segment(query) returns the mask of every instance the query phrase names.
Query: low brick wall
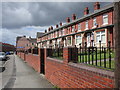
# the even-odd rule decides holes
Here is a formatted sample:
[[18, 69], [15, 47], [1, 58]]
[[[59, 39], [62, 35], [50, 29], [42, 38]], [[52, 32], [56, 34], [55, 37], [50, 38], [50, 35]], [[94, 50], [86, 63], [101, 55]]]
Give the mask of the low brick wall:
[[18, 52], [17, 54], [20, 58], [24, 60], [32, 67], [38, 72], [40, 72], [40, 56], [35, 54], [30, 54], [32, 53], [25, 54], [21, 52]]
[[24, 60], [25, 60], [25, 54], [23, 53], [21, 53], [20, 57]]
[[25, 55], [26, 59], [26, 62], [38, 72], [40, 72], [40, 59], [39, 55], [31, 54], [27, 54]]
[[113, 88], [114, 86], [114, 72], [104, 70], [88, 66], [82, 64], [70, 63], [66, 64], [62, 61], [47, 57], [46, 62], [45, 73], [45, 77], [51, 82], [55, 85], [56, 85], [61, 88]]

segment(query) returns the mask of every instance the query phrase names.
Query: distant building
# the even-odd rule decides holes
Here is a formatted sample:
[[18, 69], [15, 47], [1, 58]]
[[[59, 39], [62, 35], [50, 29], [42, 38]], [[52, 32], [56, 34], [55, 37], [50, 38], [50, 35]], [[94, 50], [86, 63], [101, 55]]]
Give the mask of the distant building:
[[22, 51], [20, 50], [25, 51], [29, 49], [37, 47], [36, 45], [37, 43], [37, 39], [35, 38], [30, 38], [32, 37], [26, 38], [26, 36], [18, 36], [16, 39], [16, 47], [17, 51]]
[[[46, 33], [41, 32], [37, 32], [37, 37], [36, 35], [37, 39], [37, 42], [38, 42], [42, 41], [40, 39], [40, 37], [44, 35]], [[37, 45], [39, 48], [41, 47], [39, 43], [37, 43]]]
[[15, 51], [16, 50], [15, 46], [7, 43], [4, 43], [0, 42], [0, 51], [5, 52], [11, 51]]
[[[72, 19], [71, 21], [69, 17], [66, 18], [66, 24], [62, 25], [62, 23], [60, 23], [60, 25], [57, 24], [55, 29], [54, 30], [52, 26], [45, 31], [45, 34], [39, 37], [38, 36], [37, 43], [38, 43], [40, 47], [55, 47], [56, 45], [59, 46], [75, 46], [73, 45], [79, 46], [80, 43], [83, 47], [86, 41], [87, 43], [87, 47], [89, 47], [93, 44], [93, 45], [99, 47], [99, 42], [101, 42], [101, 45], [105, 47], [109, 46], [108, 45], [108, 41], [112, 42], [111, 43], [111, 46], [114, 46], [113, 36], [114, 24], [113, 17], [114, 5], [112, 4], [109, 5], [104, 7], [105, 8], [100, 8], [100, 4], [99, 2], [95, 2], [94, 5], [94, 11], [93, 13], [89, 13], [89, 9], [87, 6], [84, 10], [84, 16], [80, 18], [77, 18], [75, 14], [72, 15]], [[93, 43], [91, 42], [93, 41]]]

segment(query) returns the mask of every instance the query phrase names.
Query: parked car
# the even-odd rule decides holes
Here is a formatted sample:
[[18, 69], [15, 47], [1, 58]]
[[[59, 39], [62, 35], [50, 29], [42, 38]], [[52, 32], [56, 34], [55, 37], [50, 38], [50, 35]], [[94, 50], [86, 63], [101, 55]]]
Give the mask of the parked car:
[[7, 60], [7, 57], [5, 53], [4, 52], [0, 52], [0, 60], [2, 61], [3, 60]]
[[6, 52], [6, 55], [10, 55], [10, 52]]

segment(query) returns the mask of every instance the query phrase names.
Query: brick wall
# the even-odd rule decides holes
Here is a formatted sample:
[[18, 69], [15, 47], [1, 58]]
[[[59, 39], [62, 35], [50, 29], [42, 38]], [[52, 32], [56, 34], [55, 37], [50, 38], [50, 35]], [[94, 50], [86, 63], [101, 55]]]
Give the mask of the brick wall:
[[59, 60], [47, 57], [46, 59], [45, 68], [45, 77], [51, 82], [55, 85], [56, 85], [61, 88], [113, 88], [114, 86], [114, 72], [110, 71], [108, 71], [97, 68], [84, 65], [85, 64], [75, 63], [69, 62], [69, 56], [67, 55], [71, 55], [67, 52], [69, 52], [69, 49], [64, 48], [64, 53], [63, 51], [64, 58], [63, 56], [64, 60], [64, 61]]
[[20, 56], [24, 61], [25, 59], [25, 54], [21, 52], [21, 56]]
[[[73, 47], [65, 47], [63, 51], [64, 60], [59, 60], [48, 57], [46, 57], [47, 55], [47, 49], [44, 49], [44, 53], [45, 53], [44, 57], [45, 61], [45, 76], [52, 84], [56, 85], [61, 88], [114, 88], [114, 72], [101, 69], [93, 67], [78, 63], [72, 63], [72, 62], [76, 62], [77, 59], [78, 58], [74, 58], [75, 60], [71, 62], [71, 57], [70, 51], [72, 48], [72, 52], [71, 53], [74, 54], [76, 49]], [[40, 72], [40, 56], [41, 55], [42, 55], [42, 51], [41, 54], [40, 53], [39, 54], [39, 55], [27, 54], [25, 55], [26, 59], [25, 59], [28, 64], [32, 67], [38, 72]], [[22, 57], [24, 56], [20, 53], [17, 54]]]
[[26, 54], [26, 62], [38, 72], [40, 72], [40, 59], [39, 55], [31, 54]]
[[21, 52], [18, 52], [17, 55], [24, 60], [32, 67], [38, 72], [40, 72], [40, 56], [39, 55], [28, 53], [30, 54], [25, 54]]
[[[96, 71], [88, 70], [86, 69], [91, 68], [83, 65], [71, 64], [66, 65], [62, 62], [60, 62], [57, 60], [49, 58], [47, 58], [46, 64], [46, 68], [45, 73], [46, 73], [45, 75], [47, 79], [55, 85], [56, 85], [61, 88], [113, 88], [114, 86], [114, 81], [113, 72], [105, 71], [100, 70], [103, 72], [107, 72], [106, 74], [97, 72], [97, 68]], [[107, 73], [111, 73], [111, 76], [107, 74]], [[86, 68], [82, 68], [82, 66], [84, 67]]]

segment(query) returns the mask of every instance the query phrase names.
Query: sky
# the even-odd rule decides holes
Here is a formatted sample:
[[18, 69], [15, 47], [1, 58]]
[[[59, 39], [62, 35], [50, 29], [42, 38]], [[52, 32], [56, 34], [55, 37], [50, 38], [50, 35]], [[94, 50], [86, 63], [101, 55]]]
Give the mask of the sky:
[[[53, 26], [55, 29], [55, 25], [60, 23], [61, 22], [65, 23], [66, 21], [66, 17], [70, 17], [71, 18], [74, 13], [76, 14], [77, 18], [79, 18], [83, 16], [83, 12], [85, 7], [89, 7], [91, 14], [93, 11], [93, 2], [3, 2], [1, 3], [0, 4], [0, 13], [1, 11], [0, 17], [0, 21], [2, 21], [2, 25], [0, 25], [0, 35], [1, 41], [7, 43], [15, 45], [16, 39], [17, 36], [21, 36], [25, 35], [28, 37], [30, 36], [34, 38], [36, 37], [36, 32], [44, 32], [44, 30], [50, 28], [48, 27]], [[102, 7], [104, 7], [106, 5], [110, 4], [110, 2], [100, 2], [101, 6]]]

